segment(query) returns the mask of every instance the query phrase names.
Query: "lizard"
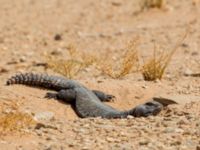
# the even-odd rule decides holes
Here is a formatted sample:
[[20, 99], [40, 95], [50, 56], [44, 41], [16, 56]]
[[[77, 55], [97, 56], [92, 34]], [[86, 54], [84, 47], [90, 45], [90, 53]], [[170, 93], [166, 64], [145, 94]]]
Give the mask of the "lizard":
[[83, 118], [92, 117], [100, 117], [109, 119], [114, 118], [126, 118], [130, 115], [136, 117], [146, 117], [152, 115], [157, 115], [161, 111], [164, 106], [160, 103], [156, 101], [152, 100], [126, 111], [120, 111], [102, 102], [111, 100], [114, 96], [109, 94], [105, 94], [104, 92], [96, 90], [91, 90], [86, 87], [77, 81], [75, 80], [68, 79], [64, 77], [49, 75], [45, 74], [27, 73], [21, 73], [13, 76], [7, 80], [6, 85], [21, 84], [30, 86], [34, 86], [43, 88], [56, 91], [56, 93], [46, 93], [46, 98], [54, 98], [69, 103], [73, 103], [75, 111], [79, 117]]

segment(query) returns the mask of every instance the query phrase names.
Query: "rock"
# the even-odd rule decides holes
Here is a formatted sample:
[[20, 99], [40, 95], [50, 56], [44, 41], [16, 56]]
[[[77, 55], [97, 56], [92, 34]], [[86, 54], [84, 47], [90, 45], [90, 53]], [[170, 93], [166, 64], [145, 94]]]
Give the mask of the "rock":
[[35, 114], [34, 119], [37, 121], [49, 121], [54, 119], [54, 114], [55, 113], [51, 112], [45, 111], [47, 112], [40, 112]]
[[133, 119], [134, 117], [130, 115], [128, 115], [127, 118], [129, 119]]
[[108, 137], [105, 139], [109, 142], [114, 142], [116, 140], [114, 138]]
[[198, 145], [197, 147], [196, 145], [196, 150], [200, 150], [200, 145]]
[[146, 85], [142, 85], [143, 90], [144, 89], [147, 89], [149, 87]]
[[62, 35], [61, 34], [57, 34], [54, 36], [54, 40], [58, 41], [62, 40]]
[[62, 51], [59, 49], [55, 49], [57, 50], [53, 50], [51, 53], [51, 55], [57, 55], [55, 56], [62, 55]]
[[186, 43], [182, 43], [181, 46], [187, 48], [190, 46]]
[[187, 125], [191, 123], [185, 118], [180, 118], [180, 120], [176, 123], [182, 125]]
[[183, 133], [184, 131], [185, 130], [178, 128], [173, 128], [175, 127], [171, 128], [173, 127], [167, 127], [164, 131], [164, 133]]
[[194, 73], [189, 69], [187, 69], [189, 68], [185, 69], [184, 74], [185, 76], [189, 76]]
[[200, 53], [196, 51], [195, 51], [191, 53], [192, 56], [196, 56]]
[[120, 149], [125, 150], [133, 150], [133, 148], [131, 144], [132, 143], [119, 143], [118, 146]]
[[147, 139], [143, 139], [138, 143], [141, 145], [146, 145], [151, 142]]
[[26, 60], [26, 56], [21, 56], [19, 60], [21, 62], [26, 62], [27, 58]]
[[0, 67], [0, 73], [5, 73], [9, 72], [9, 69], [4, 67]]

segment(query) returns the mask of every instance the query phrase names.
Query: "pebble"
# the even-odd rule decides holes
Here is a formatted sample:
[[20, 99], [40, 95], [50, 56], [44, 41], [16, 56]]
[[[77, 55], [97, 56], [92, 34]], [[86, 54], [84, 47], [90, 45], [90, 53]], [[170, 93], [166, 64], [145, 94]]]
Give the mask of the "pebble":
[[62, 35], [61, 34], [57, 34], [54, 36], [54, 40], [58, 41], [62, 40]]
[[5, 73], [9, 72], [9, 69], [4, 67], [0, 67], [0, 73]]
[[200, 145], [198, 145], [197, 147], [196, 145], [196, 150], [200, 150]]
[[134, 117], [130, 115], [128, 115], [127, 118], [129, 119], [133, 119]]
[[188, 68], [186, 70], [185, 68], [184, 74], [185, 76], [189, 76], [194, 73]]
[[21, 62], [26, 62], [27, 59], [26, 56], [21, 56], [19, 60]]
[[[125, 149], [129, 150], [134, 149], [151, 149], [160, 150], [158, 149], [174, 150], [178, 149], [185, 150], [189, 149], [200, 150], [199, 145], [199, 137], [198, 128], [200, 124], [198, 114], [192, 113], [181, 113], [183, 109], [181, 104], [180, 107], [171, 109], [171, 115], [167, 117], [164, 115], [153, 116], [145, 118], [110, 119], [94, 118], [83, 119], [69, 120], [61, 120], [51, 121], [54, 117], [54, 113], [50, 112], [44, 112], [36, 113], [34, 117], [41, 120], [47, 120], [47, 123], [43, 124], [39, 124], [34, 130], [35, 135], [42, 139], [43, 146], [38, 145], [41, 149], [60, 149], [61, 145], [65, 146], [65, 149], [121, 149]], [[55, 145], [53, 147], [52, 143], [53, 141]], [[60, 129], [63, 132], [59, 132]]]
[[185, 131], [179, 128], [169, 127], [168, 127], [164, 130], [164, 133], [183, 133]]
[[148, 145], [146, 144], [150, 143], [150, 141], [146, 139], [144, 139], [140, 141], [139, 144], [142, 145]]
[[54, 113], [52, 112], [45, 111], [47, 112], [41, 112], [37, 113], [34, 115], [34, 119], [37, 121], [49, 121], [54, 119]]
[[105, 139], [109, 142], [114, 142], [116, 140], [110, 137], [108, 137]]

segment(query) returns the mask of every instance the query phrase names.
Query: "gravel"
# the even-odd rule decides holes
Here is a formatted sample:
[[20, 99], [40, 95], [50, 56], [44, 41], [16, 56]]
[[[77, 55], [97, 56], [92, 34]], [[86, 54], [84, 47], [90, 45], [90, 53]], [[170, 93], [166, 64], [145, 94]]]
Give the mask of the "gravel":
[[[170, 107], [162, 112], [159, 116], [153, 116], [146, 118], [138, 118], [116, 119], [112, 119], [90, 118], [86, 119], [66, 120], [49, 120], [50, 127], [47, 125], [31, 132], [35, 133], [36, 131], [38, 137], [42, 139], [38, 148], [51, 149], [57, 149], [66, 148], [87, 150], [88, 149], [128, 149], [137, 149], [146, 150], [150, 149], [157, 150], [161, 149], [170, 150], [175, 150], [179, 149], [184, 150], [199, 150], [200, 140], [200, 118], [199, 120], [200, 108], [197, 112], [195, 111], [191, 111], [192, 107], [187, 107], [192, 104], [186, 104], [184, 107], [180, 106]], [[195, 107], [199, 108], [200, 103], [195, 102]]]

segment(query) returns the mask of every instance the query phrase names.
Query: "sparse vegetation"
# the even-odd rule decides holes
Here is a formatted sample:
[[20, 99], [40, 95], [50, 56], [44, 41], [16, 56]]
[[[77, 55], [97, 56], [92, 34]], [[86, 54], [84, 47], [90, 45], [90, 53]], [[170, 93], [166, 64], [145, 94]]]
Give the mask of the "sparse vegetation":
[[78, 52], [76, 48], [72, 45], [71, 44], [68, 48], [68, 54], [66, 54], [68, 57], [68, 59], [59, 59], [54, 57], [56, 56], [48, 55], [47, 56], [47, 60], [48, 68], [49, 68], [56, 72], [65, 76], [70, 79], [75, 78], [82, 70], [95, 62], [95, 57], [91, 55], [83, 53]]
[[82, 68], [83, 70], [83, 64], [80, 62], [76, 60], [71, 59], [69, 60], [62, 60], [64, 59], [59, 60], [55, 60], [54, 57], [50, 57], [48, 61], [48, 67], [52, 69], [54, 71], [65, 76], [70, 79], [75, 78], [75, 77], [81, 70]]
[[139, 62], [140, 58], [138, 56], [137, 48], [139, 40], [139, 37], [129, 42], [126, 48], [121, 50], [122, 53], [117, 53], [116, 57], [111, 52], [112, 56], [108, 56], [109, 52], [104, 55], [105, 58], [102, 57], [98, 58], [96, 56], [78, 51], [76, 49], [74, 46], [70, 45], [68, 49], [68, 53], [69, 59], [60, 59], [53, 57], [55, 56], [48, 55], [48, 67], [56, 72], [61, 74], [71, 79], [76, 77], [79, 73], [89, 66], [93, 65], [103, 74], [111, 78], [116, 79], [120, 79], [129, 74], [138, 71], [140, 71], [146, 81], [153, 81], [158, 79], [162, 79], [164, 73], [172, 57], [178, 48], [186, 37], [188, 30], [183, 37], [176, 45], [174, 49], [167, 53], [163, 51], [158, 51], [155, 46], [153, 56], [148, 60], [141, 66], [139, 66]]
[[164, 7], [164, 6], [166, 2], [165, 0], [142, 0], [141, 3], [141, 9], [143, 10], [151, 8], [159, 8], [159, 9]]
[[172, 55], [170, 57], [168, 54], [164, 54], [164, 52], [161, 52], [161, 53], [157, 55], [157, 52], [154, 48], [154, 54], [152, 58], [151, 58], [144, 64], [142, 68], [142, 72], [144, 79], [145, 80], [149, 81], [153, 81], [157, 79], [161, 79], [168, 64], [170, 60]]
[[23, 129], [26, 129], [30, 127], [31, 126], [35, 125], [36, 123], [30, 115], [24, 113], [18, 112], [14, 112], [16, 113], [11, 113], [5, 114], [0, 117], [0, 131], [1, 135], [4, 134], [6, 134], [10, 132], [22, 132]]
[[102, 73], [112, 78], [117, 79], [121, 78], [131, 73], [134, 69], [136, 70], [138, 66], [137, 67], [138, 61], [138, 55], [136, 47], [137, 47], [138, 41], [139, 40], [134, 40], [130, 42], [129, 41], [128, 47], [123, 50], [124, 54], [120, 55], [119, 54], [120, 58], [116, 61], [117, 60], [114, 60], [110, 62], [108, 60], [104, 59], [97, 65], [100, 65], [100, 67], [99, 67]]
[[177, 50], [178, 48], [186, 37], [188, 32], [188, 30], [184, 35], [182, 39], [179, 41], [178, 42], [174, 48], [169, 53], [165, 53], [162, 51], [161, 53], [157, 54], [157, 50], [155, 46], [154, 49], [154, 54], [152, 58], [151, 58], [143, 65], [142, 70], [141, 69], [144, 79], [144, 80], [151, 81], [153, 81], [157, 79], [161, 79], [162, 78], [164, 73], [166, 69], [166, 68], [170, 62], [172, 57]]
[[[36, 121], [33, 120], [32, 116], [25, 113], [20, 112], [17, 105], [13, 102], [8, 102], [10, 103], [1, 103], [0, 114], [1, 114], [0, 119], [0, 135], [6, 135], [10, 133], [21, 133], [19, 134], [25, 133], [22, 131], [28, 128], [32, 127], [36, 125]], [[9, 112], [6, 111], [10, 110], [9, 111]]]

